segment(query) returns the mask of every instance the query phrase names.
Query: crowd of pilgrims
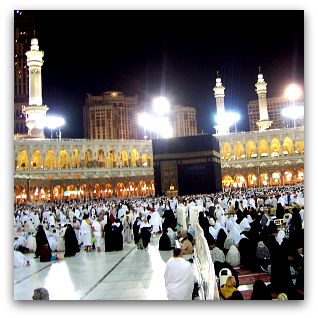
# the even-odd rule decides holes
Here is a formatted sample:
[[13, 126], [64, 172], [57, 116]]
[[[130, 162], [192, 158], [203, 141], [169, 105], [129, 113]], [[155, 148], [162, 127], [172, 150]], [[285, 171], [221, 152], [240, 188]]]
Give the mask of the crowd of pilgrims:
[[[204, 209], [199, 214], [199, 222], [209, 247], [217, 278], [223, 268], [227, 268], [231, 273], [226, 281], [219, 280], [220, 295], [224, 299], [242, 299], [238, 290], [239, 285], [238, 268], [256, 272], [270, 273], [270, 285], [266, 286], [263, 281], [255, 282], [251, 299], [272, 299], [272, 293], [284, 293], [288, 299], [302, 299], [303, 295], [297, 291], [304, 291], [304, 187], [292, 187], [245, 190], [230, 190], [213, 194], [181, 196], [173, 198], [163, 197], [156, 197], [96, 199], [71, 200], [38, 204], [26, 203], [15, 206], [14, 217], [14, 267], [26, 266], [30, 264], [24, 253], [31, 253], [42, 262], [52, 261], [74, 256], [81, 251], [109, 252], [123, 250], [125, 244], [135, 244], [139, 248], [147, 251], [152, 235], [160, 235], [159, 250], [171, 250], [180, 242], [183, 257], [191, 261], [195, 242], [195, 232], [190, 223], [188, 229], [180, 231], [176, 211], [177, 207], [183, 207], [188, 217], [190, 206], [200, 206]], [[278, 229], [274, 219], [282, 219], [282, 226]]]

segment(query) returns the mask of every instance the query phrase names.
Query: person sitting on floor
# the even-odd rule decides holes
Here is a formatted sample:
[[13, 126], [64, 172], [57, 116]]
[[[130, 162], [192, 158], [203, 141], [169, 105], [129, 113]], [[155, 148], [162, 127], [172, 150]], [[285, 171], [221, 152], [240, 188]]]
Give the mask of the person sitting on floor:
[[236, 285], [236, 281], [234, 276], [229, 276], [227, 279], [225, 284], [221, 286], [220, 291], [221, 297], [226, 300], [227, 300], [232, 296], [233, 292], [237, 290], [235, 286]]

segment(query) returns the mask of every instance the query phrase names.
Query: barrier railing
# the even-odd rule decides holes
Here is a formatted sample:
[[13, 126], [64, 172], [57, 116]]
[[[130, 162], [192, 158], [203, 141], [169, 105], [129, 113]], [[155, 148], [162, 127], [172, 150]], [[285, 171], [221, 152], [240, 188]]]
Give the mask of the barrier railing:
[[198, 221], [198, 215], [200, 211], [203, 211], [203, 207], [191, 207], [189, 210], [189, 221], [191, 225], [195, 231], [195, 239], [194, 258], [199, 268], [200, 278], [199, 285], [201, 285], [203, 290], [205, 300], [218, 300], [219, 296], [217, 287], [216, 282], [214, 266], [211, 256], [209, 248], [202, 229]]
[[177, 223], [178, 231], [187, 230], [187, 217], [185, 212], [185, 208], [183, 207], [179, 207], [176, 209]]

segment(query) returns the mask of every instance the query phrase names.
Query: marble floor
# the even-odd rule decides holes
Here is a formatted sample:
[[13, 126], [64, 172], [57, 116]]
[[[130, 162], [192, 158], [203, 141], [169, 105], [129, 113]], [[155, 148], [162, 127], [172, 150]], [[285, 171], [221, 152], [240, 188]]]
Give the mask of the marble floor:
[[141, 250], [137, 249], [134, 243], [124, 244], [124, 250], [116, 252], [99, 252], [93, 251], [89, 253], [82, 251], [74, 257], [66, 258], [62, 260], [48, 263], [40, 263], [38, 259], [33, 259], [34, 253], [26, 254], [30, 261], [31, 265], [23, 268], [14, 269], [14, 300], [32, 300], [33, 290], [39, 287], [45, 287], [49, 292], [50, 296], [50, 300], [167, 300], [164, 281], [164, 274], [166, 262], [172, 255], [172, 251], [159, 251], [158, 248], [159, 237], [153, 237], [149, 246], [148, 250]]

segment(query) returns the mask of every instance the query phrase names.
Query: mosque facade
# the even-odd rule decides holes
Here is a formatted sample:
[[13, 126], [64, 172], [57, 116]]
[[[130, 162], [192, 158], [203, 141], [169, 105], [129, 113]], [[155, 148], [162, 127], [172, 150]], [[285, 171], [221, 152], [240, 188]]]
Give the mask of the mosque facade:
[[[25, 105], [22, 110], [25, 116], [28, 129], [27, 139], [15, 138], [14, 145], [14, 198], [16, 203], [28, 201], [42, 201], [66, 199], [120, 197], [155, 195], [152, 140], [78, 139], [71, 140], [63, 139], [45, 139], [43, 123], [48, 107], [42, 104], [42, 87], [41, 72], [43, 52], [39, 50], [37, 39], [31, 39], [31, 50], [26, 53], [29, 70], [29, 105]], [[255, 85], [259, 100], [259, 108], [260, 120], [256, 123], [260, 131], [229, 133], [230, 123], [227, 119], [224, 104], [225, 88], [218, 74], [214, 89], [218, 115], [221, 120], [215, 127], [216, 132], [215, 136], [219, 142], [220, 148], [222, 179], [222, 188], [253, 187], [261, 187], [300, 184], [304, 183], [304, 126], [285, 129], [269, 129], [272, 123], [267, 113], [266, 90], [266, 84], [261, 72]]]
[[241, 187], [246, 188], [276, 186], [283, 186], [299, 184], [303, 184], [304, 180], [304, 127], [297, 127], [297, 128], [273, 130], [235, 133], [221, 136], [218, 136], [220, 147], [221, 160], [222, 182], [223, 188]]
[[223, 119], [217, 126], [215, 126], [216, 131], [215, 135], [219, 142], [221, 159], [222, 185], [223, 189], [230, 188], [246, 188], [295, 185], [304, 183], [304, 121], [300, 121], [302, 125], [300, 126], [295, 125], [293, 128], [272, 129], [272, 123], [276, 124], [276, 117], [270, 119], [267, 107], [266, 88], [267, 84], [264, 79], [263, 75], [259, 69], [257, 81], [255, 85], [258, 98], [258, 108], [259, 120], [255, 123], [259, 130], [247, 132], [229, 133], [231, 122], [227, 120], [224, 104], [224, 87], [218, 74], [214, 89], [217, 108], [217, 115]]
[[41, 140], [30, 140], [16, 140], [14, 144], [15, 169], [14, 180], [16, 202], [31, 201], [71, 199], [91, 197], [92, 198], [141, 196], [154, 194], [152, 142], [148, 140], [124, 141], [120, 140], [53, 140], [49, 139]]

